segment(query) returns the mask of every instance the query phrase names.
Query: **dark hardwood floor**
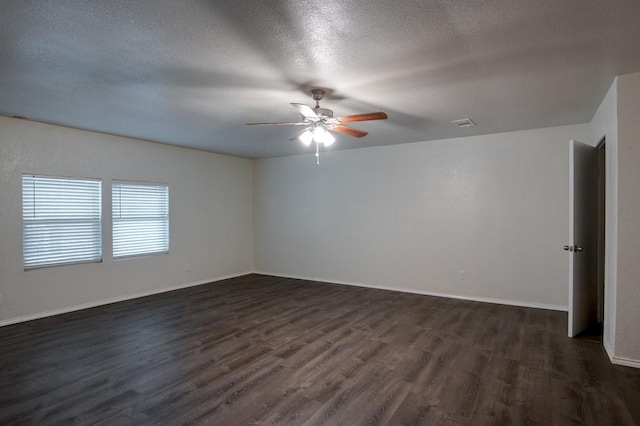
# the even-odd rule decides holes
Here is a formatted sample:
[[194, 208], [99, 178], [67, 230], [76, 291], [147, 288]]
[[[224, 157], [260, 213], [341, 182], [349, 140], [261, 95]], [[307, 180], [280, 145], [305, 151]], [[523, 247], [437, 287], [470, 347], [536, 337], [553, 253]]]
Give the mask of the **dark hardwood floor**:
[[555, 424], [616, 425], [640, 424], [640, 370], [612, 365], [595, 339], [566, 338], [566, 313], [463, 301], [255, 275], [225, 281], [0, 328], [0, 424], [188, 424], [243, 425], [248, 424], [441, 425]]

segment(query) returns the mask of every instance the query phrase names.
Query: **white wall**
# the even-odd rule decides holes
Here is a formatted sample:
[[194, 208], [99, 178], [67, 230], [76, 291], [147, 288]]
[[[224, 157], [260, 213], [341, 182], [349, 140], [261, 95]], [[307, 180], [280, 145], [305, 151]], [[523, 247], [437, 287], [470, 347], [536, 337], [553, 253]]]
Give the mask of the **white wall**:
[[[252, 268], [252, 164], [249, 160], [78, 130], [8, 118], [0, 116], [0, 291], [2, 298], [0, 309], [0, 322], [7, 322], [12, 319], [140, 293], [152, 292], [187, 283], [199, 282], [249, 272]], [[64, 266], [24, 271], [22, 261], [21, 173], [102, 178], [103, 182], [103, 230], [104, 250], [102, 263]], [[111, 179], [120, 179], [170, 183], [170, 253], [116, 261], [111, 257], [111, 209], [110, 205]], [[186, 263], [192, 264], [192, 272], [186, 272]]]
[[[568, 240], [568, 140], [573, 139], [587, 141], [590, 137], [588, 124], [500, 134], [322, 153], [320, 167], [316, 166], [312, 155], [257, 160], [254, 164], [254, 268], [260, 272], [421, 292], [496, 300], [564, 309], [568, 302], [568, 261], [562, 247]], [[458, 270], [465, 270], [465, 280], [458, 280]]]
[[605, 226], [605, 294], [603, 344], [611, 357], [615, 346], [616, 312], [617, 255], [617, 227], [618, 217], [617, 213], [618, 197], [618, 132], [617, 109], [617, 78], [612, 84], [590, 124], [592, 131], [591, 139], [585, 142], [595, 145], [604, 137], [606, 137], [606, 149]]
[[618, 118], [618, 212], [616, 310], [616, 319], [615, 356], [623, 360], [631, 360], [640, 368], [640, 199], [640, 73], [618, 76], [617, 112]]

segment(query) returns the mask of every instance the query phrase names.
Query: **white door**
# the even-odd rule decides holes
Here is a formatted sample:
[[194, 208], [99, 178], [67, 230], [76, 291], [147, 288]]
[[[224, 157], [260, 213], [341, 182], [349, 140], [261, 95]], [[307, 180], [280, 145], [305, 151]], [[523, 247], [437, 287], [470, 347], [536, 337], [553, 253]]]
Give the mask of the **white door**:
[[569, 246], [564, 247], [569, 253], [569, 306], [568, 333], [569, 337], [575, 336], [597, 321], [597, 251], [598, 247], [597, 234], [598, 225], [597, 218], [598, 183], [597, 178], [598, 170], [597, 151], [594, 147], [572, 140], [570, 144], [570, 225]]

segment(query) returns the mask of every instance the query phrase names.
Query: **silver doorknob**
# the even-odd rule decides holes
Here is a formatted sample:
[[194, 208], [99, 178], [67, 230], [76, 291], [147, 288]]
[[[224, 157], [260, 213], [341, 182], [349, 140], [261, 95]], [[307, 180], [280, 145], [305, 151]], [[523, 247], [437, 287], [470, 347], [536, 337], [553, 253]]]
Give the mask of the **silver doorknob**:
[[574, 252], [581, 252], [583, 251], [583, 247], [576, 245], [574, 245], [573, 250], [574, 248]]
[[569, 251], [570, 250], [570, 246], [566, 245], [565, 244], [564, 249], [565, 251]]

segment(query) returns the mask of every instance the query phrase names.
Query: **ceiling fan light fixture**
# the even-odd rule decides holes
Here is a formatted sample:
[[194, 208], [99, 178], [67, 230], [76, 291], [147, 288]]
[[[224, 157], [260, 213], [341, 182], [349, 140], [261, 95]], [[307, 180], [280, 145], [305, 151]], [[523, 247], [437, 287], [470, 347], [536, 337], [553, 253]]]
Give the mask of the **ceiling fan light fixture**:
[[[300, 141], [304, 137], [303, 143], [308, 146], [312, 140], [318, 145], [322, 144], [327, 147], [333, 144], [336, 140], [334, 136], [321, 124], [317, 124], [313, 129], [313, 131], [310, 130], [311, 128], [301, 134]], [[309, 144], [305, 141], [309, 139]]]
[[333, 144], [336, 140], [336, 139], [329, 131], [325, 131], [324, 134], [322, 142], [323, 143], [325, 147], [327, 147]]
[[298, 138], [304, 145], [308, 147], [310, 145], [314, 138], [314, 134], [313, 133], [310, 129], [306, 129]]
[[319, 125], [314, 128], [313, 133], [313, 138], [314, 142], [319, 143], [323, 143], [324, 141], [325, 134], [327, 133], [323, 126]]

